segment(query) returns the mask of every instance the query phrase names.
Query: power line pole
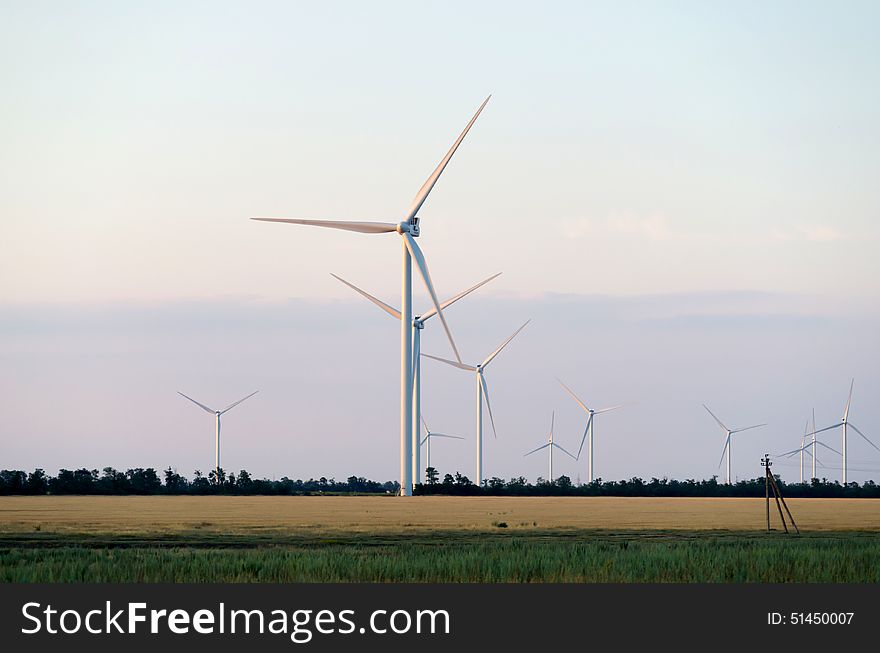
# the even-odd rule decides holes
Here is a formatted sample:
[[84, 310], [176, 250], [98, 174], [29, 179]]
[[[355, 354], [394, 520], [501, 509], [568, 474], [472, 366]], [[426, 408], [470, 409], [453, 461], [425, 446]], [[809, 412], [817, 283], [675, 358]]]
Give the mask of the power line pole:
[[778, 484], [774, 476], [770, 470], [772, 464], [769, 458], [769, 454], [765, 454], [764, 458], [760, 461], [765, 470], [765, 499], [767, 526], [768, 533], [771, 529], [770, 520], [770, 492], [772, 488], [773, 494], [783, 527], [786, 533], [790, 533], [783, 512], [784, 508], [789, 520], [797, 533], [800, 534], [799, 530], [783, 497]]

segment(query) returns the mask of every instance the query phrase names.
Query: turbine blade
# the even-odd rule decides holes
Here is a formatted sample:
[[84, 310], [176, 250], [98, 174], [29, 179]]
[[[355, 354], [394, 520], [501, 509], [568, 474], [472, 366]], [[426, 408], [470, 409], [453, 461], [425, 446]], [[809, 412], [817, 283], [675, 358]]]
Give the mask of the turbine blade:
[[830, 426], [826, 427], [822, 429], [812, 431], [809, 435], [816, 435], [823, 432], [838, 428], [842, 426], [842, 422], [840, 423], [834, 424]]
[[554, 447], [558, 448], [570, 457], [575, 460], [577, 460], [574, 455], [573, 455], [569, 452], [563, 447], [554, 442], [555, 443], [552, 443]]
[[759, 425], [755, 425], [743, 428], [733, 430], [731, 433], [737, 433], [765, 426], [768, 424], [757, 424]]
[[220, 412], [221, 415], [227, 412], [236, 406], [258, 393], [260, 391], [254, 391], [254, 392], [239, 400], [231, 404], [221, 411]]
[[551, 419], [550, 440], [552, 441], [553, 437], [555, 420], [555, 410], [552, 412]]
[[854, 377], [851, 381], [851, 385], [846, 405], [845, 410], [844, 417], [844, 421], [847, 419], [850, 408], [853, 391], [854, 381]]
[[251, 219], [257, 221], [285, 223], [330, 228], [370, 234], [389, 233], [397, 231], [397, 225], [392, 223], [376, 222], [341, 221], [319, 220], [309, 220], [267, 217], [252, 217]]
[[432, 434], [427, 434], [424, 439], [421, 440], [420, 445], [420, 446], [425, 444], [431, 435]]
[[212, 413], [210, 414], [215, 414], [216, 411], [212, 409], [184, 394], [180, 392], [177, 393], [195, 404], [200, 407], [207, 412]]
[[445, 331], [454, 353], [457, 361], [461, 363], [461, 358], [453, 337], [441, 308], [436, 292], [433, 285], [427, 265], [422, 252], [415, 240], [409, 233], [402, 233], [406, 246], [415, 262], [430, 296]]
[[826, 444], [822, 442], [817, 440], [817, 444], [824, 447], [837, 454], [842, 456], [841, 452], [840, 452]]
[[592, 416], [593, 412], [584, 404], [566, 384], [557, 378], [557, 380], [568, 393], [588, 415]]
[[725, 443], [718, 466], [720, 468], [722, 463], [724, 459], [724, 456], [729, 446], [730, 442], [730, 437], [731, 437], [728, 433]]
[[370, 301], [397, 320], [401, 320], [401, 312], [375, 297], [335, 274], [331, 273], [331, 276], [352, 289]]
[[529, 319], [497, 348], [494, 352], [487, 357], [482, 364], [482, 367], [485, 368], [526, 326], [530, 323], [531, 319]]
[[594, 411], [594, 414], [599, 414], [619, 409], [623, 407], [623, 405], [616, 405], [614, 406]]
[[727, 427], [723, 424], [719, 418], [710, 410], [704, 403], [703, 406], [707, 412], [711, 415], [721, 428], [727, 433], [728, 431]]
[[421, 353], [421, 356], [443, 362], [447, 364], [466, 371], [474, 372], [478, 369], [476, 367], [439, 357], [425, 353]]
[[[467, 295], [501, 275], [501, 272], [495, 274], [466, 290], [461, 292], [453, 297], [440, 304], [440, 309], [445, 309]], [[433, 307], [421, 316], [422, 322], [437, 314], [436, 308]]]
[[430, 435], [430, 430], [425, 419], [423, 414], [421, 414], [420, 417], [426, 433]]
[[494, 435], [497, 440], [497, 431], [495, 425], [489, 397], [488, 388], [487, 384], [483, 375], [481, 373], [479, 376], [483, 392], [483, 396], [485, 400], [489, 415]]
[[453, 145], [435, 169], [424, 183], [416, 195], [410, 207], [405, 222], [411, 222], [418, 212], [450, 160], [489, 100], [491, 95], [485, 99]]
[[431, 433], [431, 437], [440, 437], [444, 438], [464, 440], [466, 438], [464, 438], [460, 436], [452, 435], [441, 433]]
[[552, 445], [549, 442], [523, 455], [525, 456], [522, 457], [526, 457], [543, 449]]
[[576, 458], [578, 461], [587, 437], [593, 417], [591, 413], [588, 419], [584, 433], [578, 451]]
[[873, 442], [853, 424], [848, 422], [848, 426], [852, 428], [867, 442], [874, 448], [880, 451], [880, 448]]

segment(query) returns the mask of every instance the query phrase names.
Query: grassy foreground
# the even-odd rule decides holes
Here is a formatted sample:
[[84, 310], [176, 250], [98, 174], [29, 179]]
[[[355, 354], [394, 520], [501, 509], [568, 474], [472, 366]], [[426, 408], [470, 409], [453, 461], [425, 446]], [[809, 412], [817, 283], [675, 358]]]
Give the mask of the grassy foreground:
[[766, 517], [762, 499], [728, 499], [419, 497], [407, 500], [388, 497], [0, 497], [0, 582], [688, 582], [880, 582], [880, 499], [802, 499], [789, 502], [804, 535], [762, 532]]
[[490, 534], [438, 533], [421, 537], [358, 537], [335, 539], [297, 539], [264, 537], [244, 543], [239, 539], [196, 535], [154, 540], [139, 538], [0, 538], [0, 582], [610, 582], [880, 582], [880, 535], [860, 533], [791, 537], [782, 534], [684, 533], [625, 533], [566, 532], [513, 537]]

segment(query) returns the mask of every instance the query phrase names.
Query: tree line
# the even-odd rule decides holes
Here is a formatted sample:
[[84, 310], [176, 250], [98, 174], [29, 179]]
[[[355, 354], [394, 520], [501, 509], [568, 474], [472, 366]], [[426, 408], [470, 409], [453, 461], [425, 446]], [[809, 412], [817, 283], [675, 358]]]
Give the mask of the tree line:
[[[153, 468], [133, 468], [122, 472], [107, 466], [102, 471], [85, 469], [69, 470], [62, 468], [56, 476], [50, 476], [41, 468], [29, 473], [19, 470], [0, 470], [0, 495], [208, 495], [213, 494], [252, 495], [351, 494], [397, 494], [400, 484], [392, 481], [381, 482], [351, 475], [344, 482], [326, 478], [303, 480], [284, 477], [279, 480], [255, 479], [244, 469], [237, 474], [211, 470], [207, 476], [196, 470], [191, 481], [169, 467], [160, 474]], [[731, 485], [718, 482], [717, 477], [701, 480], [652, 479], [648, 481], [635, 477], [627, 480], [613, 481], [596, 480], [586, 484], [576, 484], [566, 475], [550, 481], [539, 477], [534, 484], [521, 476], [507, 480], [496, 477], [485, 480], [480, 487], [460, 473], [440, 475], [436, 468], [426, 469], [426, 482], [415, 486], [415, 493], [421, 495], [498, 496], [619, 496], [646, 497], [764, 497], [764, 477], [739, 481]], [[862, 484], [851, 482], [845, 485], [822, 478], [803, 483], [787, 483], [776, 477], [785, 497], [817, 497], [880, 498], [880, 486], [869, 480]]]
[[197, 469], [190, 480], [169, 467], [160, 476], [154, 468], [135, 468], [122, 471], [107, 467], [100, 471], [83, 468], [75, 470], [61, 469], [55, 477], [38, 468], [30, 473], [19, 470], [0, 470], [0, 495], [160, 495], [198, 495], [221, 494], [256, 495], [287, 495], [321, 493], [372, 493], [377, 494], [396, 493], [399, 485], [393, 482], [382, 483], [354, 476], [342, 481], [322, 477], [318, 479], [294, 480], [284, 477], [279, 480], [255, 479], [245, 470], [228, 474], [221, 468], [218, 474], [212, 469], [206, 477]]

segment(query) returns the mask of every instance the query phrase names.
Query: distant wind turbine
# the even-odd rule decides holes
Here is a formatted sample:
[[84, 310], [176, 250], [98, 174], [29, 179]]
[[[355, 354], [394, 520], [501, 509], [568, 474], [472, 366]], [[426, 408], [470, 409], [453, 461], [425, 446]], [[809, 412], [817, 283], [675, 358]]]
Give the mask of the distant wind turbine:
[[426, 469], [431, 467], [430, 457], [431, 451], [431, 439], [436, 437], [452, 439], [464, 440], [463, 437], [436, 432], [430, 430], [424, 417], [421, 417], [421, 423], [423, 424], [426, 435], [419, 443], [419, 446], [424, 445], [426, 446]]
[[554, 441], [554, 433], [555, 411], [552, 412], [551, 419], [551, 425], [547, 443], [525, 454], [524, 453], [524, 458], [543, 449], [548, 448], [549, 452], [549, 475], [548, 479], [551, 484], [554, 480], [553, 471], [553, 449], [556, 448], [560, 450], [573, 459], [577, 458], [560, 445]]
[[822, 429], [816, 430], [814, 425], [813, 435], [815, 439], [815, 434], [838, 428], [842, 428], [842, 451], [840, 455], [842, 456], [842, 481], [844, 485], [847, 483], [847, 440], [848, 428], [851, 428], [875, 449], [880, 451], [880, 447], [875, 444], [849, 420], [849, 414], [853, 392], [854, 378], [851, 382], [849, 394], [842, 419], [838, 422]]
[[421, 354], [422, 356], [436, 360], [466, 371], [474, 372], [476, 380], [476, 482], [478, 486], [482, 486], [483, 473], [482, 440], [483, 425], [482, 408], [484, 399], [488, 410], [493, 432], [497, 439], [497, 435], [488, 392], [488, 387], [484, 375], [485, 369], [498, 354], [520, 333], [531, 320], [528, 320], [520, 327], [481, 363], [476, 365], [468, 365], [428, 354]]
[[400, 223], [379, 222], [318, 220], [264, 217], [251, 219], [269, 222], [278, 222], [338, 229], [368, 234], [398, 233], [402, 239], [402, 282], [400, 326], [401, 341], [400, 388], [400, 493], [404, 496], [412, 495], [412, 445], [413, 437], [412, 407], [413, 355], [412, 330], [412, 264], [414, 260], [446, 333], [457, 361], [461, 360], [458, 350], [442, 311], [423, 253], [415, 240], [420, 234], [418, 213], [452, 157], [489, 100], [491, 96], [485, 99], [452, 146], [419, 190]]
[[734, 434], [760, 427], [766, 426], [766, 424], [760, 424], [738, 429], [730, 429], [724, 425], [718, 417], [703, 403], [704, 408], [713, 418], [725, 433], [725, 443], [722, 452], [721, 458], [719, 462], [719, 469], [724, 459], [726, 452], [727, 460], [727, 483], [729, 486], [732, 482], [731, 478], [731, 436]]
[[621, 408], [621, 405], [614, 406], [597, 410], [591, 409], [580, 399], [575, 394], [568, 386], [559, 379], [557, 380], [567, 392], [588, 416], [587, 422], [582, 440], [576, 457], [578, 460], [586, 441], [588, 444], [588, 483], [592, 483], [594, 479], [594, 459], [593, 432], [594, 416], [603, 413], [612, 411]]
[[[414, 483], [421, 483], [420, 446], [421, 383], [421, 363], [420, 349], [421, 331], [427, 321], [438, 313], [434, 307], [423, 314], [414, 315], [412, 322], [413, 354], [412, 360], [414, 368], [413, 377], [413, 456], [413, 475]], [[342, 278], [331, 273], [332, 276], [370, 301], [396, 320], [400, 320], [400, 311], [396, 309]], [[499, 272], [441, 303], [440, 308], [445, 309], [456, 302], [499, 276]]]
[[215, 473], [218, 480], [221, 467], [220, 460], [220, 443], [221, 421], [221, 416], [233, 408], [259, 392], [258, 390], [254, 392], [220, 410], [214, 410], [190, 397], [180, 392], [177, 393], [195, 404], [207, 412], [215, 415]]

